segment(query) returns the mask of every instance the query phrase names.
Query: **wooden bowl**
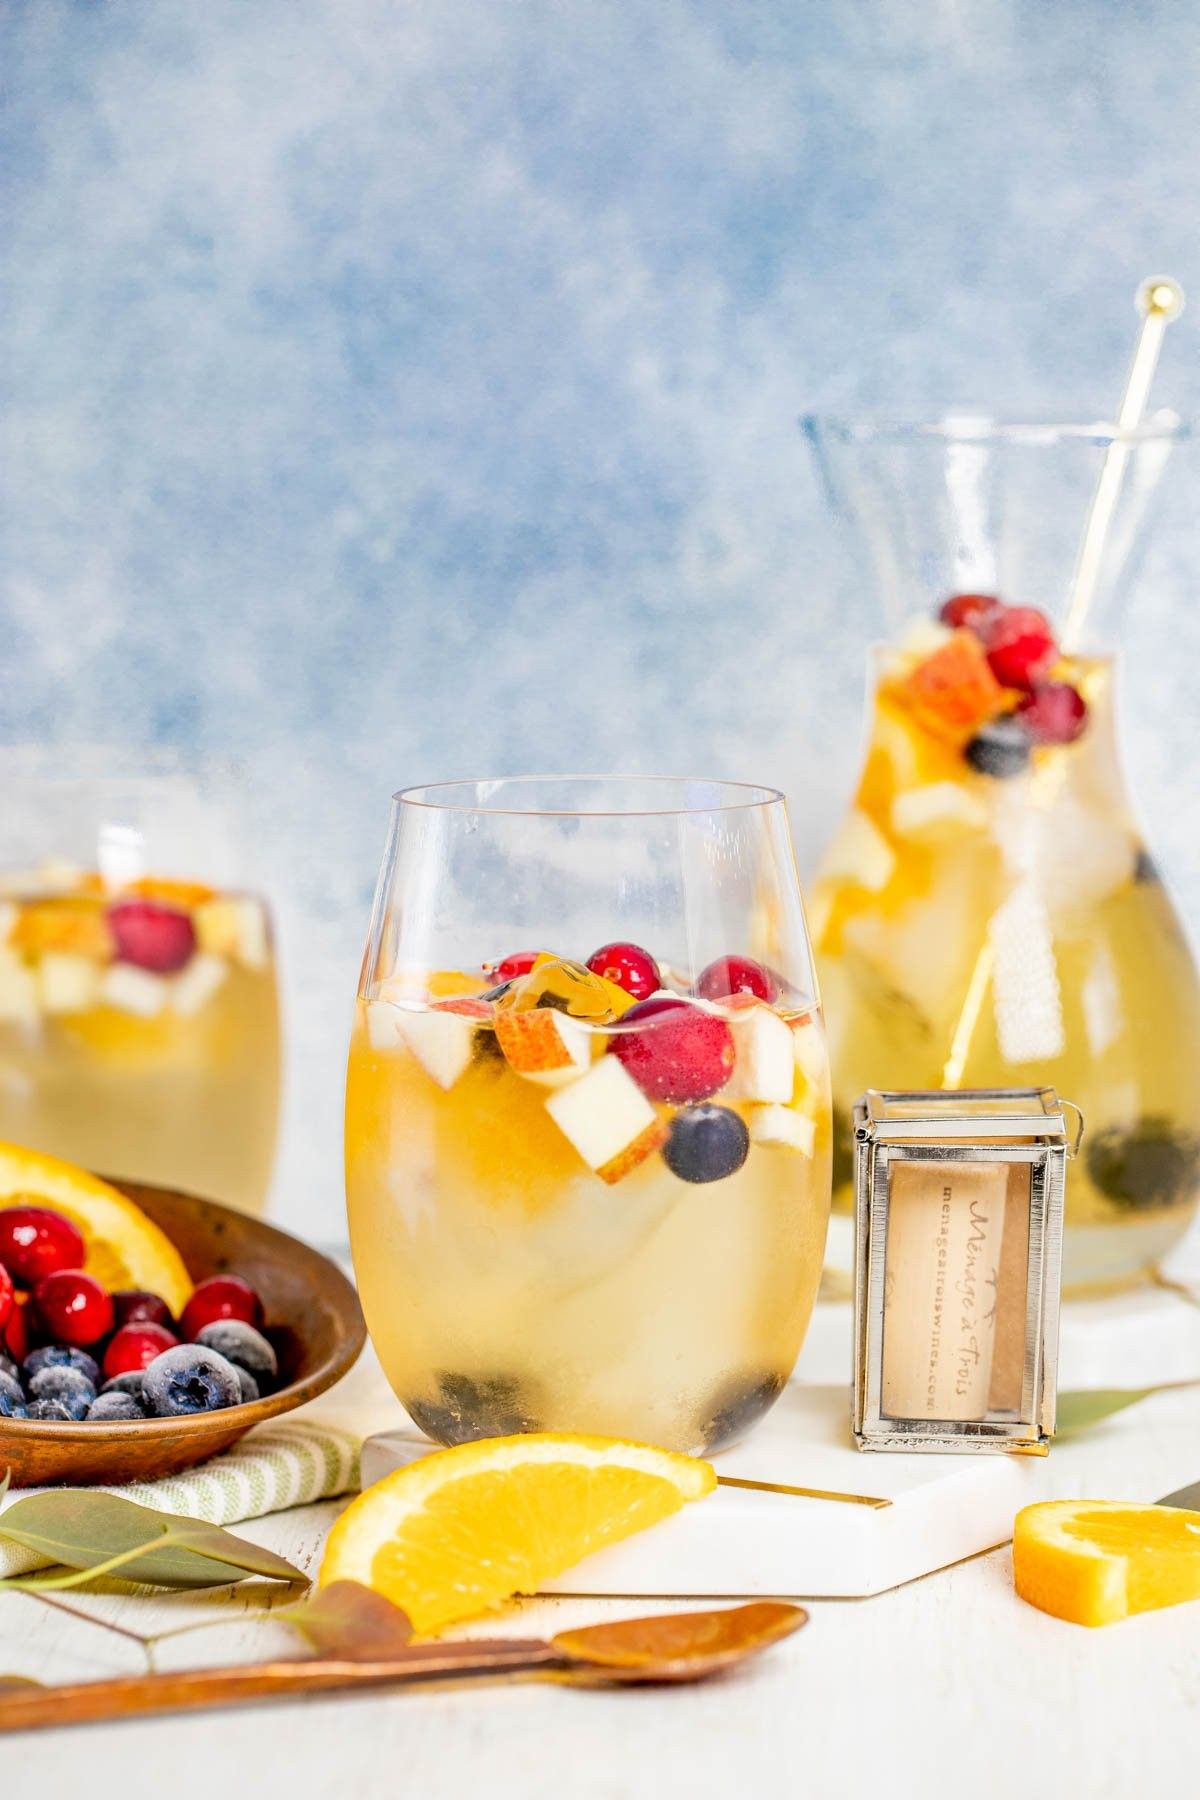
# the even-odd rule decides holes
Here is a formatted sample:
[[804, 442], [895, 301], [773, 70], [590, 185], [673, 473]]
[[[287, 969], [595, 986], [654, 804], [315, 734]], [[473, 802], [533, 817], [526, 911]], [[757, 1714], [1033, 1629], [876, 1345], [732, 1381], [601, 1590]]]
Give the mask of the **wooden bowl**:
[[365, 1343], [365, 1326], [353, 1286], [330, 1260], [284, 1231], [216, 1203], [186, 1194], [106, 1177], [140, 1207], [176, 1245], [194, 1281], [225, 1271], [240, 1273], [263, 1298], [267, 1328], [279, 1356], [282, 1386], [263, 1399], [215, 1412], [130, 1423], [53, 1423], [0, 1418], [0, 1480], [7, 1467], [12, 1486], [117, 1484], [157, 1479], [199, 1464], [233, 1446], [252, 1426], [290, 1411], [325, 1391], [354, 1365]]

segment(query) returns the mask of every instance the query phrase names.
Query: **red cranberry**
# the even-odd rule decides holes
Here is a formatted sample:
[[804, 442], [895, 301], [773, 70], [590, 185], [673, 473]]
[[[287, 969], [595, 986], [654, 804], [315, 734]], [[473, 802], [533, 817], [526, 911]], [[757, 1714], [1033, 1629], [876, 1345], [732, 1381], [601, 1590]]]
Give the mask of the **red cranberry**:
[[74, 1224], [57, 1212], [39, 1206], [16, 1206], [0, 1211], [0, 1261], [18, 1286], [34, 1288], [49, 1275], [61, 1269], [78, 1269], [84, 1260], [85, 1250], [83, 1237]]
[[1003, 685], [1010, 688], [1032, 688], [1042, 680], [1058, 657], [1058, 649], [1052, 628], [1044, 615], [1035, 609], [1014, 607], [1006, 609], [988, 622], [985, 629], [984, 644], [992, 672]]
[[749, 994], [760, 1000], [770, 1003], [778, 997], [780, 985], [778, 979], [771, 971], [755, 960], [744, 956], [732, 955], [716, 959], [702, 971], [695, 984], [695, 991], [700, 997], [713, 1001], [739, 994]]
[[495, 985], [516, 979], [530, 972], [541, 952], [537, 951], [520, 951], [507, 956], [497, 963], [488, 968], [488, 976]]
[[27, 1316], [29, 1308], [17, 1298], [5, 1326], [0, 1332], [0, 1349], [4, 1349], [15, 1362], [21, 1363], [30, 1351], [30, 1334]]
[[11, 1276], [5, 1267], [0, 1263], [0, 1331], [1, 1333], [15, 1306], [14, 1288]]
[[169, 974], [179, 970], [191, 959], [196, 943], [195, 931], [190, 915], [176, 908], [147, 900], [128, 900], [119, 902], [109, 909], [108, 920], [115, 942], [119, 960], [156, 973]]
[[161, 1353], [176, 1346], [180, 1340], [170, 1331], [157, 1323], [136, 1323], [125, 1325], [116, 1331], [110, 1341], [103, 1358], [103, 1372], [106, 1379], [111, 1379], [117, 1375], [142, 1371]]
[[648, 952], [636, 945], [626, 942], [614, 942], [601, 947], [589, 958], [586, 966], [590, 971], [611, 981], [639, 1000], [646, 998], [662, 986], [660, 971], [656, 961]]
[[733, 1069], [735, 1054], [732, 1033], [724, 1020], [681, 999], [663, 997], [639, 1002], [624, 1015], [609, 1047], [649, 1098], [674, 1103], [695, 1102], [709, 1097], [723, 1087]]
[[995, 596], [962, 592], [947, 599], [939, 610], [938, 619], [944, 624], [955, 629], [967, 629], [982, 636], [987, 625], [996, 615], [1005, 610], [1003, 603]]
[[1088, 712], [1087, 702], [1074, 686], [1064, 682], [1048, 682], [1037, 685], [1017, 706], [1016, 715], [1024, 724], [1035, 743], [1050, 745], [1068, 744], [1078, 738], [1086, 727]]
[[191, 1342], [205, 1326], [218, 1320], [237, 1319], [259, 1328], [264, 1320], [262, 1304], [253, 1288], [238, 1275], [227, 1274], [210, 1277], [197, 1285], [187, 1303], [181, 1318], [182, 1337]]
[[174, 1332], [175, 1321], [167, 1304], [160, 1296], [143, 1290], [119, 1290], [112, 1293], [115, 1325], [117, 1329], [130, 1324], [153, 1324]]
[[35, 1296], [40, 1318], [46, 1331], [55, 1342], [86, 1348], [107, 1335], [113, 1328], [113, 1305], [107, 1290], [93, 1277], [78, 1269], [57, 1271], [39, 1284]]

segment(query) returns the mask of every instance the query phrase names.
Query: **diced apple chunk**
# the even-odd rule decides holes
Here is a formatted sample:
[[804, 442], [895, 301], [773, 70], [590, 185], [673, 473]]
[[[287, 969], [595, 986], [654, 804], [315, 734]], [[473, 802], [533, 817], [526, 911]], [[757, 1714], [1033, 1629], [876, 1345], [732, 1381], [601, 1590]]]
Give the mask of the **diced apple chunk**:
[[735, 1059], [733, 1072], [723, 1091], [725, 1098], [787, 1104], [792, 1099], [795, 1081], [795, 1055], [790, 1027], [767, 1005], [755, 1004], [747, 1008], [730, 1011], [726, 1018], [734, 1037]]
[[989, 816], [986, 806], [965, 784], [948, 780], [919, 785], [898, 793], [891, 804], [891, 825], [897, 834], [917, 841], [935, 843], [952, 837], [961, 830], [978, 830], [987, 825]]
[[222, 896], [202, 904], [195, 909], [193, 921], [201, 950], [238, 961], [245, 968], [256, 972], [265, 968], [269, 961], [269, 940], [265, 912], [259, 900], [246, 896]]
[[605, 1183], [614, 1184], [648, 1157], [665, 1141], [668, 1129], [616, 1056], [605, 1055], [582, 1077], [546, 1100], [547, 1111], [584, 1161]]
[[220, 957], [202, 952], [193, 956], [179, 975], [174, 978], [171, 994], [171, 1008], [180, 1017], [191, 1017], [201, 1011], [221, 988], [229, 975], [229, 963]]
[[399, 1008], [385, 998], [366, 1003], [366, 1020], [368, 1040], [373, 1051], [384, 1053], [400, 1049], [405, 1045], [400, 1026], [401, 1013]]
[[0, 954], [0, 1021], [7, 1022], [32, 1023], [39, 1017], [38, 990], [36, 977], [19, 956], [12, 951], [2, 950]]
[[552, 1006], [521, 1011], [512, 1010], [497, 1012], [495, 1023], [498, 1044], [510, 1067], [525, 1078], [544, 1086], [557, 1087], [576, 1081], [591, 1066], [593, 1035], [584, 1024]]
[[124, 963], [114, 963], [104, 973], [99, 983], [98, 998], [103, 1002], [121, 1011], [147, 1019], [158, 1016], [167, 1005], [171, 990], [169, 981], [161, 975]]
[[68, 952], [46, 952], [38, 966], [38, 982], [42, 1009], [48, 1014], [67, 1014], [85, 1011], [94, 1003], [100, 983], [101, 969], [93, 959]]
[[896, 862], [895, 854], [887, 840], [866, 813], [856, 809], [848, 814], [828, 850], [821, 871], [822, 878], [849, 881], [871, 892], [880, 892], [888, 883]]
[[816, 1124], [812, 1118], [787, 1106], [770, 1104], [751, 1107], [748, 1113], [748, 1127], [751, 1141], [764, 1146], [789, 1148], [811, 1159], [815, 1142]]
[[466, 1071], [473, 1058], [476, 1034], [482, 1022], [479, 1017], [445, 1009], [411, 1010], [388, 1007], [395, 1015], [399, 1037], [428, 1074], [445, 1090], [451, 1089]]
[[822, 1088], [828, 1077], [828, 1054], [823, 1031], [814, 1015], [794, 1022], [791, 1028], [795, 1063], [809, 1088]]

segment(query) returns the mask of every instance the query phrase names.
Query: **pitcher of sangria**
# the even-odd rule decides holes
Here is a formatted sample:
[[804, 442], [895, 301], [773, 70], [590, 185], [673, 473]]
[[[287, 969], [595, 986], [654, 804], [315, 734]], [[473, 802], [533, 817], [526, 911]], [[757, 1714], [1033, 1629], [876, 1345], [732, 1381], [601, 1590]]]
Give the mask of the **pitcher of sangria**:
[[[1200, 1198], [1200, 983], [1193, 954], [1129, 802], [1116, 738], [1114, 633], [1121, 577], [1166, 459], [1186, 433], [1174, 415], [1160, 415], [1129, 433], [1097, 425], [1018, 425], [966, 417], [910, 426], [810, 418], [803, 423], [834, 506], [868, 554], [889, 640], [872, 652], [866, 752], [852, 805], [824, 858], [813, 893], [812, 926], [828, 1021], [834, 1097], [835, 1214], [851, 1208], [850, 1108], [865, 1087], [968, 1088], [1051, 1085], [1082, 1109], [1087, 1136], [1068, 1183], [1063, 1277], [1072, 1291], [1102, 1290], [1139, 1281], [1184, 1234]], [[1103, 459], [1116, 443], [1128, 463], [1085, 642], [1064, 650], [1062, 625], [1080, 534]]]
[[830, 1196], [830, 1102], [824, 1037], [783, 798], [772, 790], [722, 783], [587, 777], [452, 783], [397, 795], [359, 989], [346, 1095], [346, 1173], [351, 1244], [364, 1312], [384, 1371], [415, 1422], [442, 1444], [536, 1429], [597, 1432], [700, 1453], [744, 1434], [780, 1395], [801, 1347], [820, 1279]]
[[279, 1021], [272, 930], [265, 902], [241, 882], [233, 830], [237, 783], [230, 770], [191, 768], [170, 752], [56, 751], [10, 748], [0, 753], [0, 1138], [65, 1157], [98, 1173], [190, 1191], [257, 1214], [265, 1209], [274, 1152], [280, 1081]]

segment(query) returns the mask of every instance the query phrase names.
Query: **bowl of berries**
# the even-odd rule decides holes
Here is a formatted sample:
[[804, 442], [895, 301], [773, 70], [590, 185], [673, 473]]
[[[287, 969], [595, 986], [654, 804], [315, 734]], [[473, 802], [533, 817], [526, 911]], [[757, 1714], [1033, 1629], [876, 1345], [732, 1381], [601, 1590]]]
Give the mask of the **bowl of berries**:
[[105, 1181], [61, 1160], [10, 1144], [0, 1144], [0, 1480], [6, 1472], [12, 1485], [124, 1483], [170, 1475], [226, 1450], [253, 1426], [318, 1396], [350, 1369], [364, 1345], [365, 1329], [353, 1286], [328, 1258], [277, 1228], [198, 1196], [121, 1181]]

